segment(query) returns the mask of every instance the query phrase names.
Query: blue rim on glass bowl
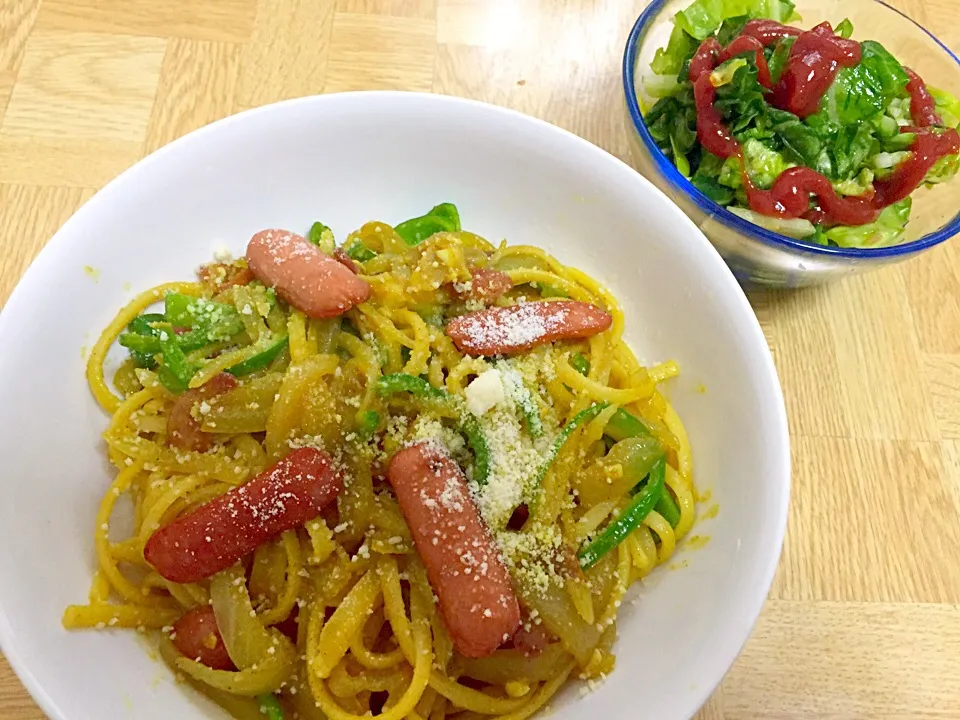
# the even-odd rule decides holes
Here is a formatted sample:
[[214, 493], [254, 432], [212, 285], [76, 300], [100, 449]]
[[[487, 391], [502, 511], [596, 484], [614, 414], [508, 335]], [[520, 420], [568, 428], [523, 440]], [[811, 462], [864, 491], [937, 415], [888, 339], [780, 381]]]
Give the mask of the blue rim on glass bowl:
[[[717, 248], [741, 283], [749, 287], [795, 287], [816, 284], [852, 273], [907, 259], [960, 233], [960, 204], [953, 218], [918, 238], [901, 244], [869, 249], [836, 247], [809, 243], [786, 236], [756, 225], [736, 215], [707, 197], [682, 175], [656, 144], [644, 121], [637, 90], [637, 69], [641, 46], [649, 30], [668, 4], [673, 12], [687, 6], [693, 0], [653, 0], [637, 19], [628, 37], [623, 58], [622, 79], [629, 122], [639, 139], [632, 148], [641, 172], [676, 202], [700, 227]], [[862, 0], [843, 4], [846, 12], [859, 5], [862, 13], [891, 13], [920, 31], [943, 51], [946, 60], [960, 73], [960, 59], [941, 41], [916, 21], [881, 0]], [[803, 16], [805, 3], [799, 0], [796, 8]], [[951, 182], [960, 183], [959, 176]]]

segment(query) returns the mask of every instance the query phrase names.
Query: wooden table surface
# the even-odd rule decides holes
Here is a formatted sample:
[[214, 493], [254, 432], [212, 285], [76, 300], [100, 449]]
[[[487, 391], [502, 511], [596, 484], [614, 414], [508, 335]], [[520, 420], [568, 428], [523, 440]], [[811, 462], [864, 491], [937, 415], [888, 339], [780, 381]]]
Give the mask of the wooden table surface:
[[[953, 240], [908, 263], [821, 289], [755, 295], [751, 298], [774, 354], [786, 397], [793, 444], [793, 495], [785, 548], [768, 602], [750, 641], [698, 720], [960, 718], [960, 244]], [[627, 160], [619, 71], [623, 40], [646, 0], [0, 0], [0, 304], [45, 242], [97, 189], [143, 156], [190, 130], [243, 109], [306, 94], [357, 89], [395, 88], [461, 95], [512, 107], [561, 125]], [[954, 50], [960, 49], [960, 7], [955, 0], [900, 0], [894, 3], [937, 32]], [[0, 655], [0, 719], [35, 720], [43, 717]]]

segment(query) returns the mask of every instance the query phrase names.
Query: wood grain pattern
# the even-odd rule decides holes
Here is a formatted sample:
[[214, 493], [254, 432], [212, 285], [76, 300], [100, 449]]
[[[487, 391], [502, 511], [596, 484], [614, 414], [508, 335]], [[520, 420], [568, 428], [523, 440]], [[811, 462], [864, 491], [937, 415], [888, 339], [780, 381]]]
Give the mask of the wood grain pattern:
[[[960, 719], [960, 246], [953, 241], [906, 263], [822, 289], [754, 294], [751, 298], [783, 383], [793, 443], [794, 485], [787, 540], [768, 603], [755, 632], [725, 680], [698, 715], [698, 720], [951, 720]], [[44, 242], [92, 193], [144, 155], [199, 126], [246, 108], [311, 93], [378, 88], [425, 90], [480, 99], [547, 119], [628, 160], [619, 74], [620, 55], [627, 32], [647, 0], [63, 0], [1, 0], [0, 13], [0, 304]], [[960, 6], [953, 0], [896, 0], [894, 4], [921, 22], [933, 23], [947, 45], [960, 50]], [[0, 719], [40, 720], [43, 716], [0, 656]]]
[[256, 0], [208, 0], [202, 3], [191, 0], [168, 0], [161, 2], [149, 0], [44, 0], [38, 23], [39, 27], [62, 29], [69, 32], [84, 31], [112, 34], [128, 34], [242, 42], [248, 39], [252, 28], [256, 9]]
[[960, 685], [946, 674], [956, 666], [960, 651], [960, 608], [949, 605], [770, 601], [765, 609], [751, 639], [723, 684], [723, 717], [727, 720], [870, 720], [955, 719], [960, 702]]
[[[252, 36], [249, 42], [244, 44], [238, 80], [238, 98], [237, 111], [285, 99], [323, 92], [333, 18], [333, 6], [329, 1], [322, 2], [279, 0], [260, 0]], [[298, 38], [297, 42], [289, 42], [293, 37]]]
[[3, 255], [0, 278], [0, 303], [5, 303], [13, 289], [17, 278], [25, 271], [30, 262], [56, 230], [93, 194], [90, 190], [72, 187], [49, 187], [2, 184], [0, 188], [0, 206], [3, 210], [5, 238], [16, 238], [17, 242], [4, 244], [6, 251]]
[[325, 90], [331, 92], [367, 89], [398, 89], [427, 91], [432, 90], [435, 46], [435, 21], [418, 18], [374, 15], [363, 13], [337, 13], [334, 18], [331, 36]]
[[241, 47], [234, 43], [174, 38], [169, 41], [160, 74], [156, 96], [146, 133], [144, 148], [146, 154], [191, 131], [229, 114], [235, 103], [237, 78]]

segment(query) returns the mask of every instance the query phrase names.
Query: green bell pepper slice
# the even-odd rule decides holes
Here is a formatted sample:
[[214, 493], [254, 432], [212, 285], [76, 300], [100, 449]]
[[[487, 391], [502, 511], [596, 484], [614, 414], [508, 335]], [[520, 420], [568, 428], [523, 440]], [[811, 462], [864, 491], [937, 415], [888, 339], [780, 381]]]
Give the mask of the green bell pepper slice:
[[461, 431], [465, 437], [468, 445], [474, 454], [475, 459], [473, 475], [473, 480], [481, 487], [487, 484], [489, 479], [491, 455], [486, 438], [476, 418], [468, 414], [461, 423]]
[[158, 313], [146, 313], [135, 318], [128, 324], [127, 331], [119, 336], [119, 345], [127, 348], [136, 365], [142, 368], [153, 369], [156, 365], [155, 355], [160, 352], [160, 345], [159, 341], [160, 331], [152, 324], [165, 322], [165, 317]]
[[626, 410], [619, 408], [609, 420], [604, 432], [616, 441], [631, 437], [646, 436], [652, 435], [651, 431], [642, 420]]
[[316, 246], [325, 253], [330, 254], [335, 250], [335, 240], [331, 228], [320, 222], [314, 222], [308, 232], [307, 239], [310, 243]]
[[343, 248], [347, 255], [352, 259], [358, 262], [365, 262], [373, 258], [377, 255], [374, 251], [367, 247], [361, 240], [355, 238], [347, 242]]
[[382, 397], [402, 392], [408, 392], [416, 396], [437, 399], [445, 399], [450, 397], [444, 390], [434, 387], [427, 381], [420, 377], [404, 373], [395, 373], [380, 377], [377, 381], [376, 390]]
[[285, 335], [281, 337], [274, 339], [265, 349], [253, 356], [227, 369], [226, 372], [239, 377], [257, 371], [266, 367], [287, 347], [289, 342], [288, 337]]
[[256, 696], [256, 699], [259, 704], [261, 713], [269, 720], [285, 720], [285, 715], [283, 710], [276, 695], [272, 693], [267, 693]]
[[357, 423], [357, 430], [364, 439], [368, 439], [373, 436], [380, 424], [380, 414], [375, 410], [370, 409], [358, 414], [356, 421]]
[[439, 232], [456, 232], [461, 230], [460, 216], [456, 206], [450, 203], [443, 203], [434, 207], [425, 215], [407, 220], [397, 225], [394, 229], [397, 233], [407, 244], [414, 246], [431, 236]]
[[575, 430], [599, 414], [603, 409], [607, 407], [607, 403], [596, 403], [577, 413], [562, 429], [548, 452], [546, 461], [541, 465], [534, 478], [534, 487], [538, 488], [555, 460]]
[[245, 329], [239, 313], [233, 306], [209, 300], [176, 293], [168, 293], [165, 297], [165, 318], [172, 326], [191, 328], [190, 332], [179, 337], [180, 346], [186, 351], [198, 348], [193, 346], [196, 342], [212, 343], [226, 340]]
[[522, 385], [517, 400], [517, 404], [520, 410], [528, 433], [534, 438], [540, 438], [544, 433], [542, 419], [537, 404], [533, 396], [525, 385]]
[[588, 376], [591, 366], [590, 361], [581, 353], [577, 352], [570, 359], [570, 365], [579, 373], [584, 376]]
[[[401, 392], [408, 392], [416, 396], [445, 403], [451, 402], [452, 398], [446, 391], [434, 387], [423, 378], [403, 373], [397, 373], [383, 376], [377, 380], [376, 392], [383, 397]], [[480, 487], [488, 482], [490, 468], [490, 453], [486, 438], [477, 420], [467, 412], [461, 420], [460, 430], [474, 454], [474, 480]]]
[[167, 333], [160, 341], [162, 360], [158, 370], [158, 378], [163, 386], [170, 391], [177, 394], [184, 392], [188, 389], [190, 380], [195, 373], [197, 368], [189, 362], [173, 333]]
[[666, 459], [660, 458], [649, 473], [647, 483], [632, 499], [622, 514], [612, 522], [596, 537], [585, 544], [578, 553], [578, 558], [583, 569], [589, 569], [615, 548], [635, 530], [639, 527], [656, 504], [664, 489]]
[[[650, 430], [642, 420], [620, 407], [614, 414], [606, 426], [605, 433], [616, 441], [631, 437], [652, 436]], [[669, 490], [665, 485], [656, 505], [656, 511], [663, 516], [672, 527], [676, 527], [680, 520], [680, 510]]]

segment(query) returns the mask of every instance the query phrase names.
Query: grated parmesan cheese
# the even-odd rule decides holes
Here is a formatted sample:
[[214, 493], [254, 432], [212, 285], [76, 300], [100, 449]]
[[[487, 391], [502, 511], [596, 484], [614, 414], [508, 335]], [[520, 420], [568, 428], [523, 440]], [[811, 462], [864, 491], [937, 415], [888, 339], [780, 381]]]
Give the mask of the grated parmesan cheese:
[[[564, 582], [559, 556], [563, 540], [558, 527], [539, 524], [520, 533], [506, 530], [499, 532], [496, 536], [504, 561], [513, 575], [527, 587], [534, 591], [542, 594], [547, 592], [551, 584], [563, 588]], [[531, 613], [531, 619], [536, 621], [536, 616]]]
[[518, 348], [528, 347], [540, 339], [552, 335], [565, 326], [568, 312], [565, 308], [559, 308], [545, 315], [540, 304], [529, 303], [505, 308], [497, 308], [497, 312], [480, 313], [464, 316], [460, 320], [460, 330], [480, 347]]
[[499, 407], [483, 417], [481, 428], [487, 441], [490, 457], [490, 468], [486, 485], [476, 492], [478, 507], [485, 522], [491, 529], [498, 530], [505, 526], [514, 510], [522, 501], [542, 461], [529, 436], [522, 427], [512, 408]]

